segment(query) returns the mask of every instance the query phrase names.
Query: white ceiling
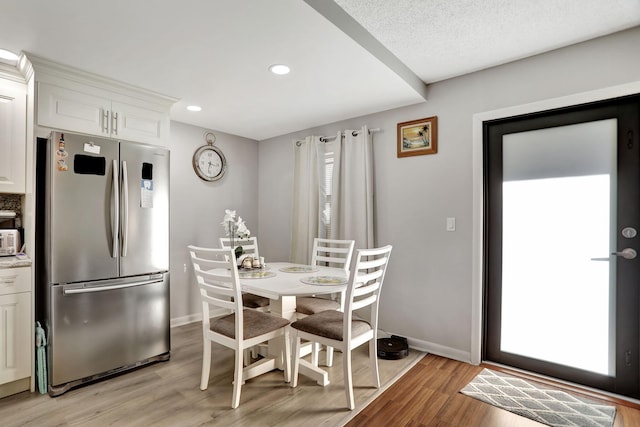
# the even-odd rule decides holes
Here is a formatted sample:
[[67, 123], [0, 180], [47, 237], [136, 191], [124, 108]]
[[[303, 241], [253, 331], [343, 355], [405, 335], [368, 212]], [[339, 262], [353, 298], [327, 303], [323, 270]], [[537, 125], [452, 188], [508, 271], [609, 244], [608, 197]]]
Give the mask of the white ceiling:
[[[175, 120], [259, 140], [315, 126], [424, 101], [419, 85], [468, 73], [640, 25], [640, 0], [336, 0], [338, 6], [329, 0], [163, 0], [147, 1], [123, 0], [2, 0], [0, 19], [0, 48], [26, 52], [181, 99], [170, 112]], [[273, 63], [287, 63], [293, 70], [288, 76], [274, 76], [266, 70]], [[195, 103], [203, 108], [199, 113], [189, 113], [184, 107]]]

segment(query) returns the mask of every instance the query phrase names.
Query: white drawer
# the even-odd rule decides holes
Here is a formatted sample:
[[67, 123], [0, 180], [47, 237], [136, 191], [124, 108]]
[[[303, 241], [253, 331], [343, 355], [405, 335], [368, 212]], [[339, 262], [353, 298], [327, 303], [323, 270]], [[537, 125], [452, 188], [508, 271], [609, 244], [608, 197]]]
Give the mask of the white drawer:
[[19, 267], [17, 268], [8, 268], [0, 269], [0, 295], [3, 295], [31, 291], [31, 267]]

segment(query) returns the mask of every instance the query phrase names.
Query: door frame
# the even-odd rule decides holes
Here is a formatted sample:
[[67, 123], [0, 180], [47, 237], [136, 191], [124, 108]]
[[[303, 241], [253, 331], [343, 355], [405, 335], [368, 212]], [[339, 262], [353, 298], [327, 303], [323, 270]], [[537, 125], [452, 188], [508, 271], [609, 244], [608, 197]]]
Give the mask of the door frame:
[[473, 191], [472, 208], [472, 277], [470, 362], [476, 365], [481, 364], [483, 328], [484, 258], [484, 238], [483, 234], [484, 224], [484, 167], [483, 162], [484, 122], [493, 120], [534, 113], [552, 109], [569, 107], [586, 103], [605, 100], [629, 95], [640, 94], [640, 81], [635, 81], [627, 84], [545, 100], [537, 102], [473, 114], [472, 162]]

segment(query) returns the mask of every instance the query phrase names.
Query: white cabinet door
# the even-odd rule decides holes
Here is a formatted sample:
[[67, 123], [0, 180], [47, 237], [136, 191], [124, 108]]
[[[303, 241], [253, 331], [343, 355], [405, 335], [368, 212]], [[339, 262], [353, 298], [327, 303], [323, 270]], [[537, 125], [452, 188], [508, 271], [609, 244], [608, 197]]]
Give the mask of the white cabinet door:
[[144, 142], [154, 144], [160, 144], [164, 135], [166, 135], [169, 125], [169, 118], [167, 114], [160, 112], [127, 104], [113, 101], [111, 106], [113, 118], [112, 123], [112, 136], [123, 139], [133, 141]]
[[0, 193], [25, 193], [26, 155], [26, 87], [22, 89], [8, 85], [0, 79]]
[[39, 125], [56, 129], [73, 131], [102, 136], [110, 136], [110, 118], [111, 101], [108, 99], [53, 85], [39, 81], [38, 86], [37, 121]]
[[29, 377], [31, 370], [31, 345], [34, 341], [31, 332], [30, 292], [24, 292], [15, 294], [1, 295], [0, 299], [0, 384], [6, 383]]

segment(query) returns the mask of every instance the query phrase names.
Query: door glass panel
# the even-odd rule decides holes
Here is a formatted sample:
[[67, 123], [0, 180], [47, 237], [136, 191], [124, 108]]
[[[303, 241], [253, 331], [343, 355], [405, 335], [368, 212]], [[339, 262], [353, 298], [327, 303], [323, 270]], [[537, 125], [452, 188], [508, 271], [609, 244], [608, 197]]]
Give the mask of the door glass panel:
[[510, 134], [503, 137], [503, 175], [502, 282], [501, 351], [612, 376], [615, 372], [615, 257], [610, 256], [616, 246], [616, 192], [617, 184], [616, 119], [598, 121]]

